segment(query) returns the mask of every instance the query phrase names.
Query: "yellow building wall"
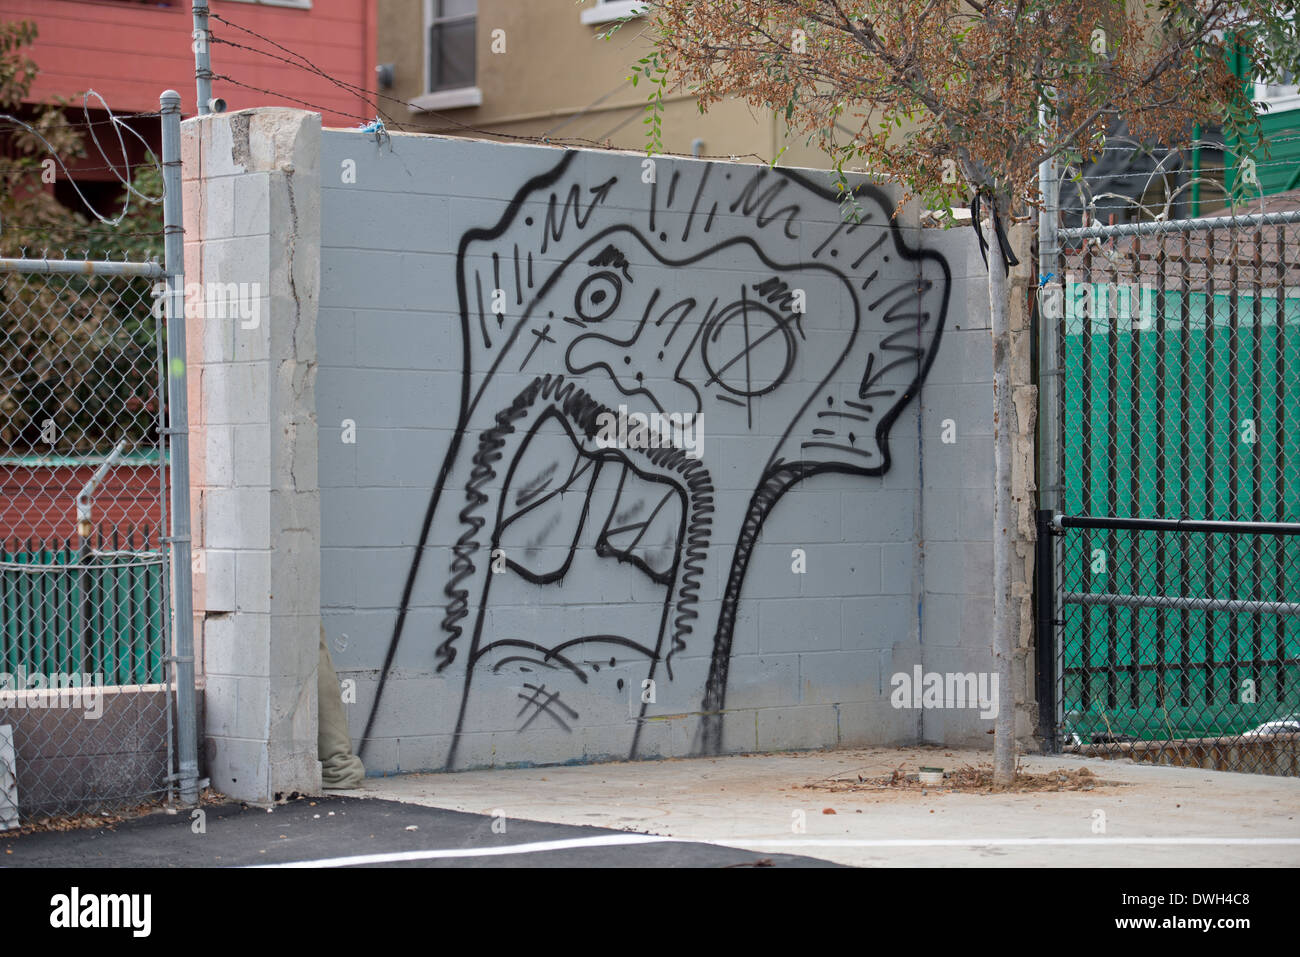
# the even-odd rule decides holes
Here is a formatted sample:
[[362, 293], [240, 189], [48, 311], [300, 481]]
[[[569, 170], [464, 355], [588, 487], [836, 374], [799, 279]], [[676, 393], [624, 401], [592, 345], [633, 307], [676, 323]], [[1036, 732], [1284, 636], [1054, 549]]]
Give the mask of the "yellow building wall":
[[[483, 135], [475, 130], [520, 136], [543, 136], [641, 151], [647, 149], [646, 84], [633, 87], [627, 80], [637, 60], [649, 51], [644, 19], [633, 19], [605, 40], [601, 38], [614, 24], [587, 25], [581, 22], [581, 11], [596, 4], [591, 0], [579, 5], [570, 0], [478, 0], [477, 85], [482, 92], [482, 105], [421, 114], [391, 101], [383, 107], [408, 129], [455, 135]], [[692, 96], [677, 92], [668, 96], [663, 117], [663, 152], [691, 155], [697, 138], [701, 155], [735, 157], [747, 162], [768, 161], [788, 143], [780, 165], [823, 167], [829, 165], [822, 152], [804, 147], [802, 139], [786, 140], [774, 112], [736, 101], [715, 104], [707, 115], [701, 115]], [[395, 64], [395, 86], [387, 94], [409, 102], [425, 93], [424, 0], [378, 0], [378, 62]], [[504, 30], [505, 52], [492, 52], [493, 32]]]

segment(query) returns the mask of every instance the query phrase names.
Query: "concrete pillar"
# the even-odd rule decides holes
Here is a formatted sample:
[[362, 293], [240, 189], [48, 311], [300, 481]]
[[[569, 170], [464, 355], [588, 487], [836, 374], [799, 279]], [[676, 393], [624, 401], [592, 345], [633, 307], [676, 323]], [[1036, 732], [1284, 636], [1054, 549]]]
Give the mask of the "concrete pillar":
[[320, 626], [320, 517], [314, 387], [320, 236], [320, 117], [293, 109], [270, 108], [194, 118], [182, 124], [185, 199], [186, 297], [194, 532], [196, 641], [206, 718], [202, 731], [205, 763], [214, 788], [242, 800], [269, 801], [281, 793], [319, 791], [321, 771], [317, 756], [317, 672]]
[[1040, 744], [1035, 738], [1038, 725], [1035, 677], [1033, 584], [1036, 531], [1035, 527], [1038, 393], [1034, 384], [1031, 347], [1033, 316], [1032, 303], [1037, 289], [1032, 228], [1026, 223], [1013, 226], [1008, 237], [1020, 264], [1012, 268], [1008, 283], [1011, 291], [1009, 321], [1012, 343], [1011, 383], [1014, 406], [1012, 496], [1017, 520], [1013, 540], [1018, 561], [1012, 575], [1012, 598], [1018, 614], [1016, 650], [1013, 665], [1016, 709], [1015, 732], [1018, 751], [1039, 750]]

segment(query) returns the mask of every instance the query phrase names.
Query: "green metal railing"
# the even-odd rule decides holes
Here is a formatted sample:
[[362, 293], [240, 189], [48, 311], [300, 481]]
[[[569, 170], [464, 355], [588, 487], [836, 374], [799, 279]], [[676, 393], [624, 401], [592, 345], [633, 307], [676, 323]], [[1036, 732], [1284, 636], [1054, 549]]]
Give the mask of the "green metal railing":
[[99, 530], [93, 543], [7, 540], [0, 543], [0, 673], [11, 675], [92, 675], [107, 686], [163, 683], [166, 652], [162, 553], [147, 528], [120, 534], [114, 529], [107, 537]]
[[[1060, 253], [1053, 297], [1040, 300], [1057, 323], [1061, 377], [1061, 512], [1067, 516], [1098, 516], [1094, 523], [1070, 526], [1058, 534], [1055, 625], [1058, 631], [1059, 729], [1068, 738], [1167, 741], [1247, 735], [1300, 715], [1300, 536], [1268, 530], [1300, 522], [1300, 268], [1295, 252], [1300, 228], [1290, 213], [1239, 221], [1163, 223], [1060, 231], [1079, 244]], [[1188, 522], [1226, 522], [1224, 529], [1183, 527]]]

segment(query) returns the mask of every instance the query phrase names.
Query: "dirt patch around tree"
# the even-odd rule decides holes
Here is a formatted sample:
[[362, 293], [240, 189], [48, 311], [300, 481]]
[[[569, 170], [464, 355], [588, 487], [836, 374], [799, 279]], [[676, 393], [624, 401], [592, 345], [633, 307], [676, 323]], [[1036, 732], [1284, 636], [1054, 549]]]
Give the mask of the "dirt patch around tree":
[[901, 765], [889, 774], [875, 776], [852, 772], [803, 785], [807, 789], [841, 793], [875, 791], [933, 793], [1030, 793], [1076, 791], [1090, 791], [1098, 789], [1124, 787], [1126, 783], [1098, 778], [1092, 771], [1085, 767], [1037, 772], [1030, 772], [1017, 767], [1014, 782], [1011, 786], [995, 786], [992, 763], [945, 768], [942, 783], [923, 783], [918, 772]]

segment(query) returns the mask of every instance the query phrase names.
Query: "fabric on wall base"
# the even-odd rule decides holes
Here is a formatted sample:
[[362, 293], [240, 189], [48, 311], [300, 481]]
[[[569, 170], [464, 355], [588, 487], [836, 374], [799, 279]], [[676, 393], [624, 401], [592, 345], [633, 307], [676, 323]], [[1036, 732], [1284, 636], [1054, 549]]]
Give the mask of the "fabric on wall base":
[[349, 789], [359, 787], [364, 779], [364, 767], [360, 758], [352, 753], [347, 722], [337, 679], [322, 626], [320, 636], [320, 657], [318, 673], [318, 752], [322, 767], [322, 786], [327, 789]]

